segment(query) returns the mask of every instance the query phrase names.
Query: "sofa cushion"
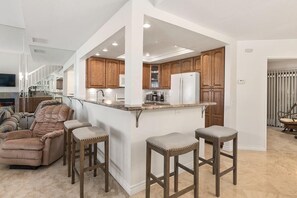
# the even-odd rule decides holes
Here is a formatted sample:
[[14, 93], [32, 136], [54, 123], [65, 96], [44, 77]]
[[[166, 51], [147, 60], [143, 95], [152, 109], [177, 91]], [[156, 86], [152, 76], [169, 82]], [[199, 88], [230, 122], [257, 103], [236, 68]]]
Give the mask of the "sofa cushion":
[[17, 129], [17, 123], [11, 120], [5, 120], [0, 126], [0, 133], [2, 133], [12, 131]]
[[6, 109], [2, 108], [1, 110], [0, 108], [0, 124], [2, 124], [2, 122], [6, 119], [10, 118], [11, 117], [11, 113]]
[[22, 139], [18, 139], [8, 140], [3, 143], [2, 148], [4, 150], [42, 150], [44, 146], [42, 142], [38, 139], [40, 138], [24, 138]]
[[9, 111], [11, 115], [14, 114], [14, 110], [13, 112], [14, 107], [12, 106], [2, 106], [1, 108], [0, 106], [0, 110], [5, 109]]

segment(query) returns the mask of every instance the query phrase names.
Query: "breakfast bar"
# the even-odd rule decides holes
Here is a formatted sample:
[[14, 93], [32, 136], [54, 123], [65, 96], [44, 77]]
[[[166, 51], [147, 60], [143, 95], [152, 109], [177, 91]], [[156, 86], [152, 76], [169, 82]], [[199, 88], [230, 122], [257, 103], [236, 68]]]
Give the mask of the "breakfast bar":
[[[131, 195], [145, 189], [145, 140], [149, 137], [163, 135], [173, 132], [177, 132], [190, 135], [194, 137], [194, 133], [195, 129], [204, 127], [204, 118], [203, 113], [208, 106], [216, 104], [211, 102], [188, 104], [145, 104], [138, 106], [125, 105], [123, 102], [108, 100], [97, 100], [85, 98], [73, 97], [70, 104], [68, 105], [75, 107], [79, 113], [75, 116], [80, 120], [88, 120], [92, 125], [100, 127], [109, 133], [110, 139], [110, 173], [125, 190]], [[152, 154], [152, 171], [157, 176], [161, 176], [163, 171], [163, 165], [162, 167], [163, 158], [157, 154]], [[192, 169], [192, 154], [180, 156], [181, 162]], [[204, 156], [204, 140], [201, 140], [199, 149], [200, 156]], [[99, 145], [98, 150], [99, 159], [104, 157], [103, 149]], [[65, 102], [70, 102], [70, 100], [64, 99]], [[136, 125], [138, 121], [138, 126]]]

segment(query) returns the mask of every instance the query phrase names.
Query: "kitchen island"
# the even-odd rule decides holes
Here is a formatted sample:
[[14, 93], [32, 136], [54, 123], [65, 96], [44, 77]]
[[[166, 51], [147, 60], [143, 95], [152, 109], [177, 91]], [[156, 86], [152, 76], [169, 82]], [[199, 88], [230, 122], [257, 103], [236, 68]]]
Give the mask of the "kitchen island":
[[[137, 193], [145, 188], [145, 156], [146, 144], [145, 140], [149, 137], [163, 135], [174, 132], [178, 132], [190, 135], [194, 137], [194, 131], [195, 129], [204, 127], [204, 118], [203, 113], [206, 107], [210, 105], [215, 105], [215, 103], [176, 104], [172, 105], [168, 104], [157, 105], [151, 104], [147, 104], [136, 106], [129, 106], [121, 102], [106, 100], [100, 100], [98, 101], [84, 98], [74, 97], [69, 105], [75, 109], [77, 119], [82, 120], [87, 120], [93, 125], [104, 129], [110, 134], [110, 173], [127, 192], [130, 195]], [[163, 175], [163, 158], [159, 155], [153, 152], [152, 157], [152, 171], [157, 175]], [[192, 168], [192, 154], [187, 154], [180, 157], [181, 162]], [[204, 152], [204, 139], [200, 143], [200, 155], [203, 156]], [[99, 159], [103, 159], [103, 147], [98, 146]], [[64, 99], [65, 102], [70, 102], [70, 99]]]

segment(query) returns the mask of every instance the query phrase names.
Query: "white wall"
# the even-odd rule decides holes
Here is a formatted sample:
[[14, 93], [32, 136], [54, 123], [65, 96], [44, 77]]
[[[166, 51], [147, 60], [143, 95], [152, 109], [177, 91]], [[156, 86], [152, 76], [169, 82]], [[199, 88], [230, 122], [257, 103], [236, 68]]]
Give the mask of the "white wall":
[[[267, 82], [266, 78], [267, 72], [267, 59], [297, 59], [297, 40], [266, 40], [264, 41], [239, 41], [237, 48], [237, 80], [244, 80], [246, 84], [237, 84], [237, 128], [239, 131], [239, 147], [243, 149], [262, 150], [266, 150], [267, 146], [266, 116], [267, 112]], [[247, 49], [252, 49], [251, 53], [244, 52]]]
[[281, 60], [269, 60], [268, 63], [268, 70], [284, 70], [293, 69], [297, 69], [297, 59], [285, 59]]
[[0, 92], [19, 92], [19, 69], [20, 55], [15, 53], [6, 53], [0, 52], [0, 73], [15, 74], [16, 74], [16, 87], [0, 87]]

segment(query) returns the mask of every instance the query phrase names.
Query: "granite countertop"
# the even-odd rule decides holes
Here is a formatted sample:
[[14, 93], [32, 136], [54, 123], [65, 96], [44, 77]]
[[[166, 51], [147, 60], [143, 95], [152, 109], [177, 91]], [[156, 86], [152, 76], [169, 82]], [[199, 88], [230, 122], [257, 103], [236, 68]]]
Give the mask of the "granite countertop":
[[135, 106], [125, 105], [125, 103], [121, 101], [115, 101], [104, 99], [106, 100], [99, 100], [97, 101], [93, 99], [75, 98], [75, 97], [72, 99], [76, 99], [81, 101], [95, 104], [109, 107], [122, 110], [129, 111], [149, 110], [165, 109], [176, 108], [195, 107], [203, 106], [207, 106], [216, 105], [216, 103], [214, 102], [203, 102], [192, 104], [172, 104], [159, 102], [151, 103], [147, 103], [140, 105]]

